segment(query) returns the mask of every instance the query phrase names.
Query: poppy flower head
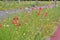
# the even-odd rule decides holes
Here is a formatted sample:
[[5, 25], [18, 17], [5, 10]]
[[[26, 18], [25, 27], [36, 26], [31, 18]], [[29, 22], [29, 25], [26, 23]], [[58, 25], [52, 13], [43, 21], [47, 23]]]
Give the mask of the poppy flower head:
[[47, 11], [45, 16], [48, 16], [48, 12]]
[[32, 6], [32, 10], [35, 10], [34, 6], [33, 8]]
[[13, 24], [17, 23], [13, 20], [12, 23]]
[[13, 19], [14, 20], [18, 20], [18, 17], [15, 16]]
[[12, 23], [13, 24], [19, 23], [18, 20], [13, 20]]
[[40, 6], [39, 10], [43, 10], [42, 6], [41, 8]]
[[16, 26], [20, 26], [22, 24], [18, 23], [17, 22]]
[[43, 16], [48, 16], [48, 12], [44, 13], [46, 14], [43, 14]]
[[2, 27], [2, 24], [0, 24], [0, 27]]

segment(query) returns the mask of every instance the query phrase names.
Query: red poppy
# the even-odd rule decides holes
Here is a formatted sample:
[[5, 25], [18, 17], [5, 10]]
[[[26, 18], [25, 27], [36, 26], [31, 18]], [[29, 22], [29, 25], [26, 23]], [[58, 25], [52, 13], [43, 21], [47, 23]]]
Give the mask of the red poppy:
[[16, 23], [16, 26], [20, 26], [21, 24], [20, 23]]
[[18, 23], [18, 18], [17, 18], [13, 20], [12, 23], [13, 24], [14, 24]]
[[41, 8], [40, 6], [39, 10], [43, 10], [42, 6]]
[[38, 17], [40, 14], [41, 13], [37, 13]]
[[17, 21], [14, 20], [13, 19], [12, 24], [16, 24], [16, 26], [20, 26], [21, 24]]
[[44, 16], [48, 16], [48, 12], [47, 11], [44, 15]]
[[12, 24], [15, 24], [15, 21], [13, 19]]
[[34, 6], [33, 8], [32, 6], [32, 10], [35, 10]]
[[0, 27], [2, 27], [2, 24], [0, 24]]
[[12, 19], [16, 21], [17, 19], [18, 21], [18, 17], [16, 17]]
[[48, 12], [46, 12], [45, 16], [48, 16]]
[[38, 17], [39, 16], [42, 9], [43, 11], [43, 9], [44, 8], [40, 7], [37, 12]]

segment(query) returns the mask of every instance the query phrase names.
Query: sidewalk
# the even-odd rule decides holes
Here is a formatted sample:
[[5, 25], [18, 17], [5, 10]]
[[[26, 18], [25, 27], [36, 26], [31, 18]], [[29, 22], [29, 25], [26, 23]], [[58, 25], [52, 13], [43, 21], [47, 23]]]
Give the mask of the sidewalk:
[[56, 31], [51, 39], [52, 40], [60, 40], [60, 27], [59, 25]]

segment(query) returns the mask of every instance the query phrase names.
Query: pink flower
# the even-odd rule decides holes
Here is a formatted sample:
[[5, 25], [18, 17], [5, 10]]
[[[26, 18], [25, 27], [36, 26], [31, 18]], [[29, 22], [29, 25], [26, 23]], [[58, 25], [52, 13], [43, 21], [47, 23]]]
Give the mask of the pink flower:
[[32, 6], [32, 10], [35, 10], [34, 6], [33, 8]]
[[42, 6], [41, 8], [40, 6], [39, 10], [43, 10]]

